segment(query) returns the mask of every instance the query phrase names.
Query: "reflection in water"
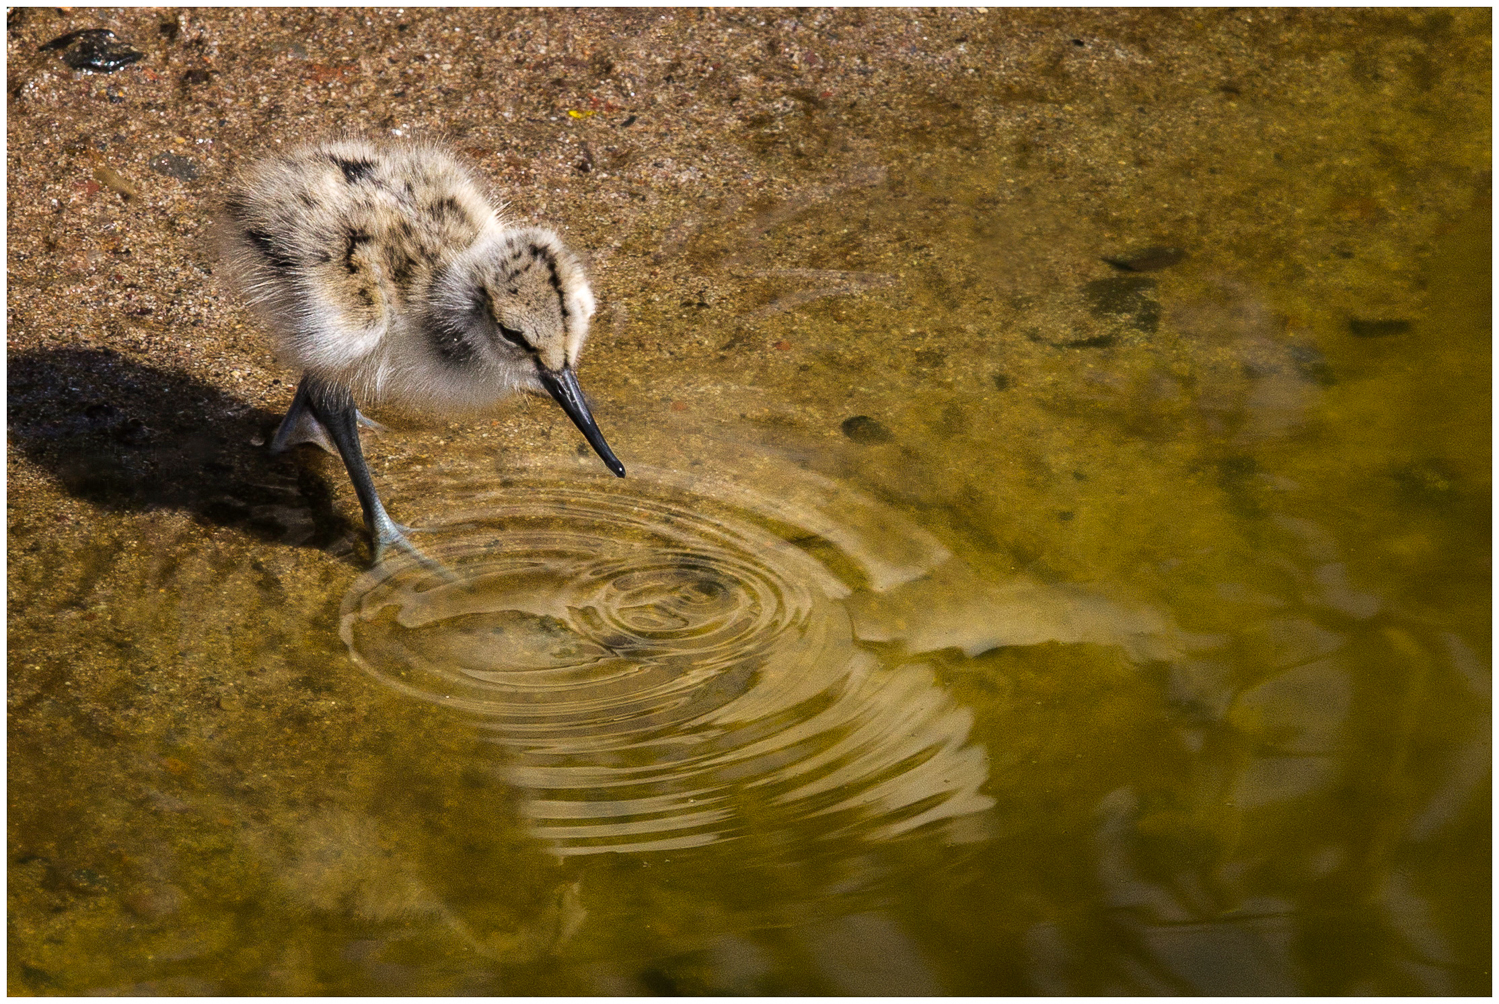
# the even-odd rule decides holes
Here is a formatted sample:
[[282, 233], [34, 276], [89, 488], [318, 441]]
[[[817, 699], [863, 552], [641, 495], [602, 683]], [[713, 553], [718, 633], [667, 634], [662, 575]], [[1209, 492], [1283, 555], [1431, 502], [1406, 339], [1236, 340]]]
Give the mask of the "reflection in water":
[[[940, 14], [890, 45], [917, 62], [868, 64], [826, 94], [809, 83], [821, 67], [863, 58], [788, 13], [769, 26], [677, 17], [718, 38], [770, 40], [797, 71], [726, 58], [680, 110], [684, 135], [724, 80], [743, 128], [696, 164], [640, 155], [653, 115], [517, 120], [490, 138], [530, 161], [555, 127], [592, 140], [598, 171], [559, 165], [594, 212], [572, 214], [603, 293], [591, 384], [633, 477], [496, 465], [495, 456], [558, 457], [572, 430], [547, 404], [380, 443], [376, 476], [396, 513], [445, 520], [416, 540], [448, 563], [449, 577], [396, 566], [360, 576], [353, 496], [313, 450], [269, 462], [259, 446], [279, 397], [226, 313], [204, 304], [205, 339], [184, 326], [179, 215], [30, 174], [18, 225], [11, 379], [10, 690], [11, 987], [14, 992], [303, 993], [1487, 993], [1491, 788], [1488, 119], [1465, 115], [1489, 89], [1488, 17], [1424, 11], [1327, 19], [1085, 17], [1062, 34]], [[576, 83], [611, 61], [667, 101], [620, 36], [562, 74]], [[38, 76], [25, 99], [65, 115], [137, 105], [64, 101]], [[493, 31], [458, 12], [405, 24], [407, 40], [441, 27]], [[890, 120], [869, 119], [868, 86], [889, 94]]]
[[1089, 640], [1162, 655], [1174, 644], [1162, 617], [1120, 607], [1080, 589], [1048, 589], [1022, 579], [1003, 589], [977, 581], [928, 536], [831, 482], [787, 468], [777, 472], [775, 497], [726, 479], [643, 468], [617, 490], [543, 474], [512, 478], [502, 490], [471, 493], [426, 541], [446, 570], [438, 573], [412, 563], [387, 564], [359, 579], [344, 602], [343, 635], [361, 666], [402, 692], [475, 713], [511, 754], [506, 777], [526, 792], [533, 831], [562, 855], [690, 848], [776, 827], [877, 841], [938, 823], [949, 841], [982, 835], [987, 755], [967, 742], [972, 718], [937, 686], [931, 669], [910, 656], [947, 647], [977, 652], [1003, 644]]
[[[559, 854], [678, 849], [733, 838], [748, 827], [801, 826], [874, 840], [980, 813], [993, 803], [978, 791], [988, 774], [985, 752], [966, 743], [972, 717], [935, 686], [931, 670], [900, 655], [886, 659], [856, 643], [845, 603], [859, 586], [769, 528], [770, 515], [676, 489], [669, 474], [642, 471], [617, 494], [553, 477], [519, 477], [499, 493], [468, 497], [468, 510], [427, 538], [448, 575], [409, 564], [383, 566], [358, 581], [344, 604], [343, 634], [361, 665], [399, 690], [475, 713], [512, 754], [506, 776], [529, 794], [526, 813]], [[922, 569], [894, 566], [876, 547], [838, 551], [867, 578], [885, 582]], [[911, 533], [888, 552], [942, 554], [932, 542]], [[846, 524], [838, 535], [855, 543]]]

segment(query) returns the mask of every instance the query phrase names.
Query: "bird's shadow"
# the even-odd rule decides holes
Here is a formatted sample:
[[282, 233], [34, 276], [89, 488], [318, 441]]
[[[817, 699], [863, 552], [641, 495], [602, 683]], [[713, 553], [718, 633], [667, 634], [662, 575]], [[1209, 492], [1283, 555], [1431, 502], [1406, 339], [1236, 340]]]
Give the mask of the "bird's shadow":
[[106, 511], [135, 513], [168, 508], [185, 511], [202, 524], [236, 528], [262, 541], [347, 552], [352, 523], [336, 509], [333, 493], [310, 449], [272, 458], [264, 446], [279, 418], [199, 379], [137, 363], [112, 351], [97, 349], [56, 349], [15, 353], [8, 358], [8, 431], [12, 444], [30, 461], [51, 474], [68, 493]]

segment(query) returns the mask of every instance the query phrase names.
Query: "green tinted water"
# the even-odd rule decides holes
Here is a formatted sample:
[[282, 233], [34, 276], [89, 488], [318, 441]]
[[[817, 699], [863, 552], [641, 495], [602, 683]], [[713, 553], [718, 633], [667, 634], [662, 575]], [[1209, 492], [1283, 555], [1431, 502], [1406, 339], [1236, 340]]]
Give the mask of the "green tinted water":
[[[765, 143], [800, 143], [831, 159], [826, 181], [789, 200], [726, 197], [597, 256], [605, 309], [584, 372], [600, 420], [632, 476], [610, 479], [546, 401], [511, 404], [500, 417], [530, 438], [500, 451], [486, 423], [395, 433], [368, 446], [383, 492], [448, 574], [397, 564], [363, 573], [316, 490], [343, 474], [315, 456], [257, 471], [242, 530], [187, 525], [170, 510], [97, 524], [83, 548], [29, 523], [11, 533], [11, 989], [242, 993], [1486, 993], [1489, 984], [1490, 588], [1489, 210], [1482, 137], [1451, 136], [1431, 107], [1366, 110], [1350, 95], [1343, 116], [1302, 123], [1256, 107], [1211, 120], [1193, 151], [1159, 148], [1128, 101], [1088, 140], [1170, 168], [1111, 180], [1054, 176], [1068, 110], [1042, 104], [1008, 149], [965, 143], [962, 107], [932, 106], [930, 147], [885, 149], [809, 112]], [[611, 262], [642, 255], [699, 286], [694, 299], [611, 285]], [[131, 479], [97, 457], [55, 473], [73, 494], [102, 506]]]

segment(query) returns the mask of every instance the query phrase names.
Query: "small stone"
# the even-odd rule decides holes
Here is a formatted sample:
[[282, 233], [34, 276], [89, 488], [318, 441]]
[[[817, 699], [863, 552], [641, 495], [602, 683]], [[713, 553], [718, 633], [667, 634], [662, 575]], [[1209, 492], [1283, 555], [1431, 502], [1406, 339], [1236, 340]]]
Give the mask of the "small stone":
[[144, 53], [117, 39], [114, 33], [106, 29], [87, 29], [68, 33], [58, 37], [40, 47], [40, 51], [62, 50], [62, 59], [70, 68], [92, 72], [111, 73], [144, 58]]
[[195, 180], [200, 176], [201, 170], [192, 159], [173, 153], [162, 153], [151, 159], [147, 164], [151, 169], [161, 174], [176, 178], [181, 181], [188, 182]]
[[895, 438], [888, 429], [871, 416], [857, 415], [847, 419], [840, 425], [844, 435], [851, 440], [862, 445], [874, 445], [892, 442]]
[[1103, 261], [1120, 270], [1130, 272], [1143, 272], [1160, 270], [1179, 263], [1186, 257], [1186, 252], [1180, 248], [1156, 245], [1119, 257], [1102, 257]]
[[238, 694], [231, 692], [227, 692], [219, 696], [217, 704], [220, 709], [226, 711], [235, 711], [242, 707], [243, 703], [242, 699]]

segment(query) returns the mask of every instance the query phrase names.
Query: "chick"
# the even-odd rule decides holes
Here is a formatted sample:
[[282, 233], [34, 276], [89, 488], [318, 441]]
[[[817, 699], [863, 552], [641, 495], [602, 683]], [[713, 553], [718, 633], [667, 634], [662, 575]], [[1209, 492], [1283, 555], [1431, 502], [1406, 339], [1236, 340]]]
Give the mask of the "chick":
[[392, 547], [414, 549], [381, 503], [361, 451], [357, 405], [394, 404], [447, 415], [482, 409], [517, 391], [545, 391], [555, 399], [612, 472], [623, 478], [625, 471], [600, 432], [574, 373], [596, 304], [581, 263], [551, 230], [508, 225], [468, 170], [450, 154], [431, 144], [382, 144], [347, 138], [306, 147], [261, 161], [237, 179], [224, 203], [219, 232], [225, 271], [271, 332], [280, 359], [303, 373], [292, 404], [271, 444], [273, 453], [309, 441], [341, 454], [361, 503], [376, 562]]

